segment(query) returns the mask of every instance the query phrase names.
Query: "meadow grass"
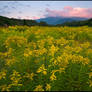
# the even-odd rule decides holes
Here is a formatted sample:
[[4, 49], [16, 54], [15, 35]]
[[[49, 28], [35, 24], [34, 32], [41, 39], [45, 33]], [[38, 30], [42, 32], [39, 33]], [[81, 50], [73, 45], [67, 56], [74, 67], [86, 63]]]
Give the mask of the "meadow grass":
[[31, 27], [25, 26], [10, 26], [7, 28], [0, 28], [0, 91], [91, 91], [92, 89], [92, 27], [85, 26], [79, 27], [47, 27], [35, 26]]

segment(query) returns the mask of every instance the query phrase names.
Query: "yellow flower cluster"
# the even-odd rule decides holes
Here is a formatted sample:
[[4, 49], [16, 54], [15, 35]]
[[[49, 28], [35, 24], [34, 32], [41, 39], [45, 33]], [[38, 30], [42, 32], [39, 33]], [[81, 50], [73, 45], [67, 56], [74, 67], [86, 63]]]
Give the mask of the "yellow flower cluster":
[[[70, 54], [69, 54], [65, 52], [60, 56], [58, 56], [54, 63], [54, 65], [56, 61], [58, 65], [63, 68], [66, 68], [69, 63], [82, 63], [80, 64], [86, 65], [90, 63], [90, 60], [86, 57], [84, 58], [83, 56], [72, 54], [74, 55]], [[71, 61], [72, 62], [70, 62], [70, 61]]]
[[[71, 86], [70, 83], [63, 84], [61, 81], [61, 86], [63, 85], [62, 90], [67, 90], [68, 87], [70, 87], [70, 90], [75, 90], [80, 88], [84, 90], [84, 89], [83, 85], [81, 85], [75, 86], [77, 85], [76, 83], [80, 84], [82, 77], [86, 77], [82, 79], [84, 82], [88, 79], [89, 87], [92, 87], [92, 70], [88, 70], [92, 67], [91, 61], [92, 57], [92, 42], [91, 44], [92, 28], [90, 27], [42, 27], [38, 26], [32, 27], [16, 26], [14, 27], [5, 28], [1, 29], [0, 27], [0, 40], [1, 38], [0, 45], [0, 70], [0, 91], [13, 91], [13, 87], [15, 91], [20, 91], [21, 89], [25, 90], [36, 91], [52, 91], [53, 87], [50, 86], [52, 85], [56, 85], [54, 89], [60, 90], [57, 82], [59, 78], [62, 82], [62, 78], [66, 83], [68, 77], [73, 80], [70, 80], [71, 82], [74, 86]], [[83, 73], [88, 75], [89, 76], [82, 76]], [[76, 80], [76, 75], [78, 76], [78, 80]], [[73, 70], [71, 75], [71, 73], [71, 69], [75, 69]], [[59, 75], [63, 76], [62, 77], [61, 79]], [[3, 47], [4, 44], [7, 47]], [[12, 69], [16, 69], [13, 72]], [[38, 78], [39, 80], [35, 79], [33, 78]], [[87, 36], [86, 38], [86, 34], [88, 34]], [[80, 66], [80, 70], [78, 70], [79, 68]], [[12, 71], [12, 72], [13, 73], [9, 72], [10, 71]], [[84, 85], [87, 86], [86, 83]], [[75, 67], [79, 66], [78, 67], [78, 68]], [[79, 74], [76, 73], [79, 72]], [[65, 86], [66, 84], [67, 88]], [[17, 30], [19, 31], [14, 31]], [[82, 70], [85, 69], [84, 71]]]
[[1, 86], [0, 85], [1, 91], [11, 91], [9, 89], [12, 87], [9, 85], [7, 86], [6, 84]]
[[50, 84], [46, 84], [46, 91], [50, 91], [51, 87]]
[[68, 40], [67, 40], [62, 37], [61, 38], [56, 40], [56, 44], [59, 45], [61, 45], [62, 46], [67, 44], [68, 42]]
[[35, 56], [37, 57], [44, 54], [48, 51], [47, 50], [46, 48], [41, 48], [43, 49], [33, 50], [34, 57]]
[[32, 51], [28, 48], [26, 48], [24, 52], [24, 56], [27, 57], [31, 55], [32, 55]]
[[10, 59], [6, 59], [6, 61], [5, 65], [10, 66], [15, 63], [16, 60], [14, 56]]
[[7, 70], [6, 69], [2, 69], [0, 73], [0, 80], [3, 79], [7, 78], [6, 77], [6, 74]]
[[[51, 62], [53, 66], [58, 65], [58, 63], [56, 59], [55, 58], [51, 58], [50, 61]], [[51, 65], [50, 64], [50, 66], [51, 66]]]
[[34, 34], [38, 35], [43, 32], [40, 30], [38, 30], [34, 32], [36, 33]]
[[0, 58], [3, 59], [4, 59], [11, 56], [12, 52], [12, 48], [9, 48], [7, 52], [0, 52]]
[[89, 78], [91, 78], [92, 76], [92, 72], [89, 73]]
[[35, 42], [33, 41], [31, 42], [30, 42], [26, 45], [29, 47], [33, 49], [37, 49], [35, 48], [37, 47]]
[[65, 68], [61, 68], [57, 70], [52, 70], [52, 73], [51, 71], [52, 75], [51, 74], [50, 79], [51, 81], [56, 80], [56, 78], [55, 73], [58, 72], [60, 73], [65, 72]]
[[65, 68], [60, 68], [59, 71], [60, 73], [64, 72], [65, 74]]
[[51, 81], [56, 80], [56, 77], [54, 73], [52, 73], [52, 76], [51, 74], [50, 79]]
[[45, 40], [40, 40], [36, 42], [38, 43], [37, 44], [40, 49], [44, 48], [45, 42]]
[[71, 47], [67, 45], [64, 50], [64, 52], [71, 53], [76, 52], [74, 53], [78, 53], [82, 51], [82, 48], [77, 46], [78, 47]]
[[49, 50], [50, 55], [54, 57], [55, 52], [57, 52], [59, 48], [54, 46], [53, 44]]
[[48, 43], [48, 45], [52, 45], [53, 44], [54, 38], [49, 36], [46, 38], [46, 40]]
[[39, 86], [35, 86], [37, 87], [33, 90], [36, 91], [44, 91], [44, 88], [43, 90], [42, 85], [37, 85]]
[[23, 45], [27, 44], [27, 39], [23, 37], [19, 36], [10, 36], [10, 38], [9, 36], [5, 42], [6, 46], [6, 47], [10, 47], [11, 45], [11, 43], [13, 43], [17, 45], [19, 47], [23, 46]]
[[87, 49], [87, 53], [86, 51], [87, 55], [92, 54], [92, 49]]
[[83, 42], [85, 43], [81, 44], [82, 49], [83, 48], [87, 48], [91, 46], [90, 42]]
[[17, 70], [13, 70], [13, 74], [11, 75], [10, 76], [10, 80], [12, 81], [11, 86], [22, 86], [22, 84], [20, 84], [22, 78], [20, 74], [18, 74], [20, 73], [15, 71]]
[[30, 73], [27, 73], [22, 77], [26, 78], [30, 78], [28, 79], [33, 80], [33, 78], [35, 74], [34, 73], [28, 74]]
[[46, 70], [44, 64], [40, 65], [42, 66], [37, 70], [37, 74], [38, 73], [42, 72], [45, 76], [47, 73], [47, 68]]
[[82, 63], [84, 65], [89, 64], [90, 60], [87, 58], [82, 57], [84, 56], [72, 55], [70, 56], [73, 63]]
[[70, 63], [68, 62], [70, 57], [68, 56], [70, 55], [64, 52], [62, 55], [57, 57], [58, 66], [59, 64], [61, 68], [62, 66], [63, 68], [68, 67], [66, 66]]

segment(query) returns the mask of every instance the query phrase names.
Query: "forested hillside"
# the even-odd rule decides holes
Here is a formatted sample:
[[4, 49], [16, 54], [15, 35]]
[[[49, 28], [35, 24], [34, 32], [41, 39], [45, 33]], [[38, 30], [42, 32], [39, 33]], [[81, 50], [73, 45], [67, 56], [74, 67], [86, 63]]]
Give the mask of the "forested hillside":
[[[32, 20], [20, 19], [9, 18], [1, 16], [0, 17], [0, 26], [13, 26], [17, 25], [22, 26], [24, 25], [29, 26], [87, 26], [85, 25], [90, 26], [92, 26], [92, 19], [85, 20], [81, 21], [78, 21], [66, 22], [62, 24], [56, 24], [58, 25], [53, 24], [55, 25], [49, 24], [43, 21], [37, 22], [36, 20]], [[62, 22], [61, 19], [60, 21]], [[67, 21], [68, 21], [68, 20], [67, 19]]]

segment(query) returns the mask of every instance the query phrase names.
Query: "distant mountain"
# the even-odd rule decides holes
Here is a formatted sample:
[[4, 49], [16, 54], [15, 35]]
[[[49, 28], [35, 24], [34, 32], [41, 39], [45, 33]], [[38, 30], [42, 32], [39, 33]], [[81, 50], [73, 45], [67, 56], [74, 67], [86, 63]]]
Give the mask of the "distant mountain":
[[62, 24], [66, 22], [78, 21], [87, 20], [87, 18], [74, 17], [46, 17], [48, 18], [43, 18], [35, 20], [38, 22], [43, 21], [48, 23], [49, 24], [55, 25], [58, 24]]
[[83, 26], [87, 25], [88, 26], [92, 26], [92, 18], [90, 19], [82, 18], [74, 17], [70, 18], [60, 17], [52, 17], [44, 18], [36, 20], [32, 20], [20, 19], [10, 18], [2, 16], [0, 16], [0, 26], [7, 26], [5, 27], [9, 26], [13, 26], [17, 25], [22, 26], [26, 25], [29, 26]]

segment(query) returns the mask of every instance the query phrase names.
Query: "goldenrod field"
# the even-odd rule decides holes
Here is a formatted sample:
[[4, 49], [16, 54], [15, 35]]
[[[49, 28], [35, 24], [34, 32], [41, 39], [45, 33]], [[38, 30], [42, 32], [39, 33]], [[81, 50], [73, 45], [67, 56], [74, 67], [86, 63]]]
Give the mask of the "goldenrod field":
[[7, 28], [0, 28], [0, 91], [92, 91], [92, 27], [85, 26], [81, 27], [42, 27], [36, 26], [32, 27], [22, 26], [16, 26], [14, 27], [10, 26]]

